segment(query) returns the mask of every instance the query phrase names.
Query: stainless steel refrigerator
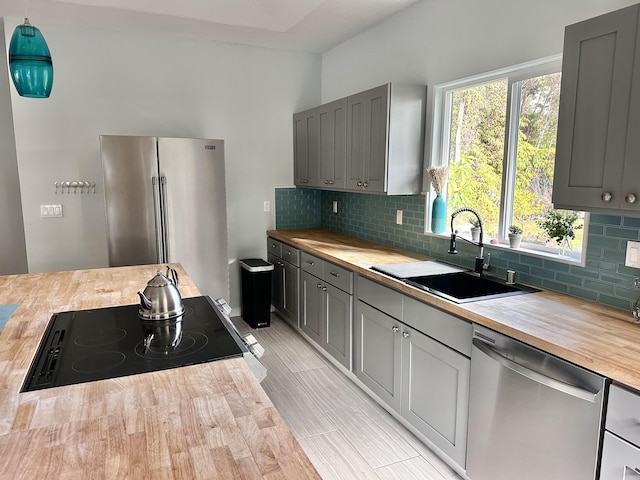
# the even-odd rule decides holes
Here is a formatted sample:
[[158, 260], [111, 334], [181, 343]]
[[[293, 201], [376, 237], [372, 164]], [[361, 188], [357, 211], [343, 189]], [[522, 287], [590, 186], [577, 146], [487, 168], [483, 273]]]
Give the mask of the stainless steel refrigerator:
[[224, 140], [102, 135], [100, 141], [104, 180], [109, 266], [121, 266], [180, 262], [203, 295], [228, 298], [229, 290], [229, 274], [227, 250], [227, 227], [224, 152]]

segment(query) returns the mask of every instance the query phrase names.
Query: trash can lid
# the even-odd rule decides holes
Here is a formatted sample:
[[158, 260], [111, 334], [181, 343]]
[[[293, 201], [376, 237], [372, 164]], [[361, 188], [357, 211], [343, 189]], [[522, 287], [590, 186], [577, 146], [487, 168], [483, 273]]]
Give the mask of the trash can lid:
[[268, 262], [261, 259], [244, 259], [239, 262], [241, 267], [246, 270], [253, 273], [256, 272], [261, 272], [270, 271], [274, 269], [274, 265]]

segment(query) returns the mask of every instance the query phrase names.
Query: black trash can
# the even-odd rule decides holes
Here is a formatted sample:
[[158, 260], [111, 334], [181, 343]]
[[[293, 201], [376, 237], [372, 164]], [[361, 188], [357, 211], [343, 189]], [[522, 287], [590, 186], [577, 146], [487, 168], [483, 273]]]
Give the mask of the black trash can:
[[262, 328], [270, 326], [271, 286], [271, 279], [274, 265], [261, 259], [245, 259], [239, 261], [241, 269], [242, 316], [246, 323], [253, 328]]

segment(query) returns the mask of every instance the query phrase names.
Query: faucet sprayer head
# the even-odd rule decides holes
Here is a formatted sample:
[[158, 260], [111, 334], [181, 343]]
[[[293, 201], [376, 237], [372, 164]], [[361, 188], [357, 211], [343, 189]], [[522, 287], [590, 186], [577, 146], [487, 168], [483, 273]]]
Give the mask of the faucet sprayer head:
[[448, 252], [450, 254], [456, 254], [458, 253], [456, 247], [456, 233], [454, 232], [452, 232], [450, 239], [450, 246]]

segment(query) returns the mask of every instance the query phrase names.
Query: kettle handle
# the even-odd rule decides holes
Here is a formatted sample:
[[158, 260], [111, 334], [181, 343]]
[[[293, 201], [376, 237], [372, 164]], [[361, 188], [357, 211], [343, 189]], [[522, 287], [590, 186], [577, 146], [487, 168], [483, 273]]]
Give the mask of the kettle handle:
[[172, 282], [175, 286], [178, 286], [179, 280], [178, 273], [175, 269], [168, 265], [167, 266], [167, 275], [166, 275]]

